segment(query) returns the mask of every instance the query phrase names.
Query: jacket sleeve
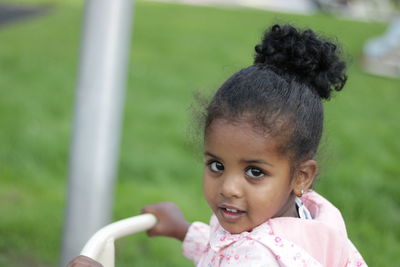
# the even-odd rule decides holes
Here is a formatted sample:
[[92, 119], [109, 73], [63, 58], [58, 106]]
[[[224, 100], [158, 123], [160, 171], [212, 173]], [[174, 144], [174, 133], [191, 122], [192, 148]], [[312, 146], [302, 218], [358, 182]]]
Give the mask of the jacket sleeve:
[[367, 267], [367, 265], [360, 253], [358, 251], [350, 240], [349, 239], [350, 249], [350, 256], [347, 262], [346, 267]]
[[194, 222], [190, 226], [183, 242], [183, 252], [184, 256], [192, 260], [197, 264], [203, 254], [207, 251], [209, 246], [210, 226], [201, 222]]

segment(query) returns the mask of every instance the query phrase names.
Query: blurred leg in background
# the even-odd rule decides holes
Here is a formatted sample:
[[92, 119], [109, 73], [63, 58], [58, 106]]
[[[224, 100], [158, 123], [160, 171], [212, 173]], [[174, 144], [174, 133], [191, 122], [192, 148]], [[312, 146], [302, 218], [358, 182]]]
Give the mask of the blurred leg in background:
[[365, 45], [363, 53], [362, 62], [363, 68], [368, 72], [379, 75], [400, 78], [400, 15], [390, 23], [387, 30], [383, 35], [373, 39], [370, 39]]

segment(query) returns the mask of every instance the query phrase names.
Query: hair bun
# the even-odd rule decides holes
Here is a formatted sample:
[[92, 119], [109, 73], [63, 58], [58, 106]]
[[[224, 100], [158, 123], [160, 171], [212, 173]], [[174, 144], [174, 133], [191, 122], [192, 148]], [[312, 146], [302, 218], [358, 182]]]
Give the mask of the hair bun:
[[315, 33], [309, 29], [302, 31], [298, 30], [290, 25], [274, 25], [265, 33], [261, 44], [255, 46], [256, 56], [255, 54], [254, 64], [264, 64], [272, 67], [278, 70], [282, 73], [294, 74], [300, 81], [304, 82], [315, 89], [321, 98], [325, 99], [329, 99], [333, 90], [340, 91], [343, 87], [347, 79], [345, 72], [346, 66], [345, 62], [340, 59], [337, 47], [334, 43], [317, 37]]

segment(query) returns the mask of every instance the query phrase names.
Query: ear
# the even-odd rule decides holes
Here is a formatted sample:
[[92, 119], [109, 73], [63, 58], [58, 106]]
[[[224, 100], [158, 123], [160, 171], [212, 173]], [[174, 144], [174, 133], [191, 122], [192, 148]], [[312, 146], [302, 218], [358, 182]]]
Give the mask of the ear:
[[307, 160], [299, 165], [297, 169], [295, 174], [295, 178], [293, 186], [293, 193], [298, 196], [300, 196], [310, 188], [313, 182], [318, 170], [318, 165], [316, 161], [314, 160]]

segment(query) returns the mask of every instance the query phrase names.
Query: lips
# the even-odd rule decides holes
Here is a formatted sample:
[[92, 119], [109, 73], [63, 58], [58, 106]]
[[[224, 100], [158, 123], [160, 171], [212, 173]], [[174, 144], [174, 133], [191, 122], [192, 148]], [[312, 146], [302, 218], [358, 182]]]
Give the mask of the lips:
[[220, 214], [225, 221], [232, 223], [236, 222], [247, 212], [234, 206], [228, 205], [222, 204], [224, 205], [219, 205], [218, 208]]

